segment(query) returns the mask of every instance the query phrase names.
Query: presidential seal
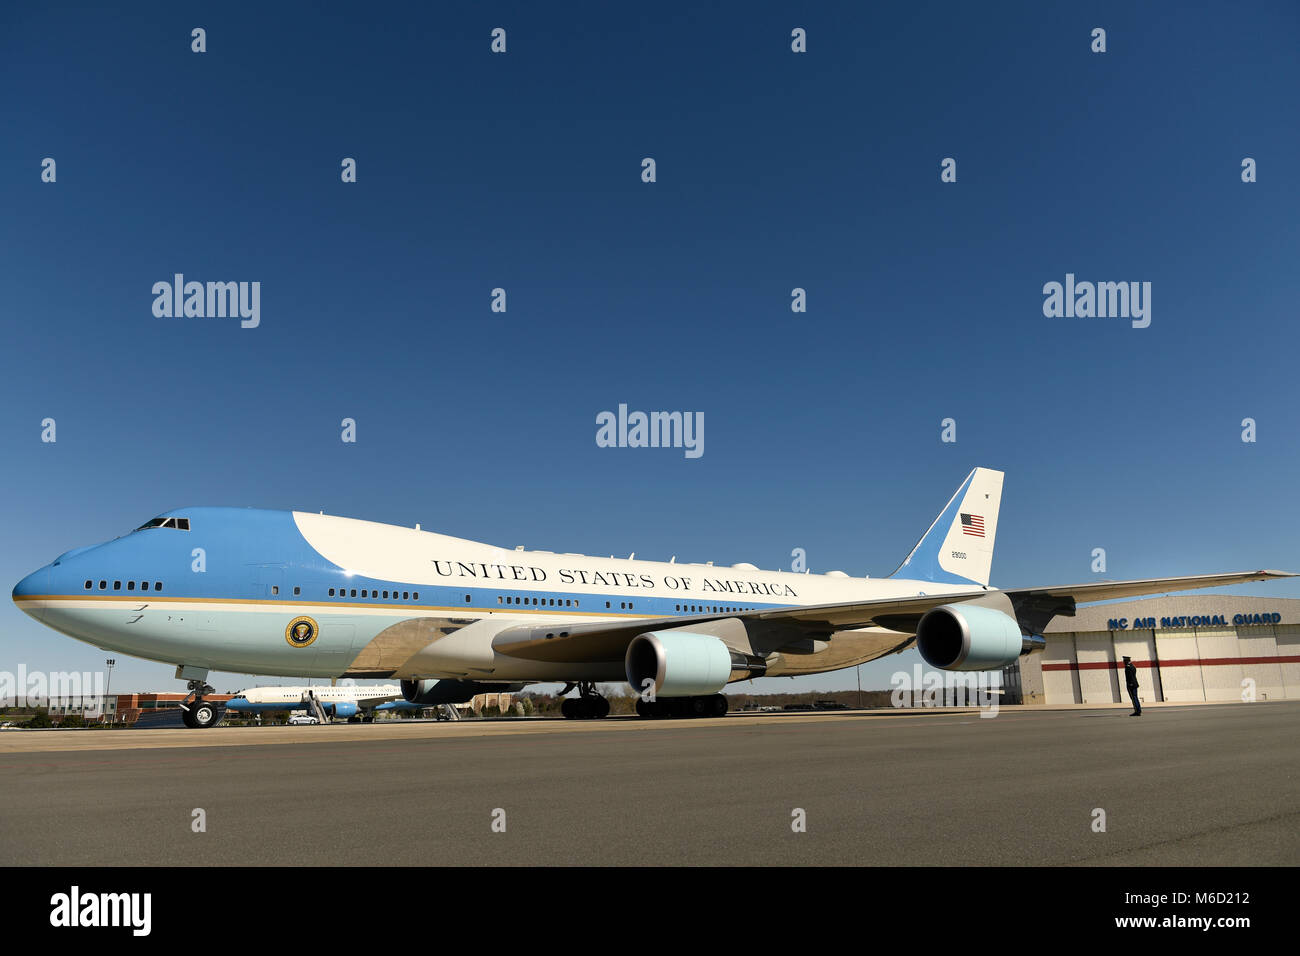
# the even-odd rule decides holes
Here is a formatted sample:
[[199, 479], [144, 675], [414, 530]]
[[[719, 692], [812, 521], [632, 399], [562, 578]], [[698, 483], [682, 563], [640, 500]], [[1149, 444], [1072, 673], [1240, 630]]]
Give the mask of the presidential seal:
[[287, 643], [295, 647], [306, 647], [312, 644], [318, 635], [319, 631], [317, 622], [311, 617], [304, 616], [296, 618], [286, 627], [285, 636]]

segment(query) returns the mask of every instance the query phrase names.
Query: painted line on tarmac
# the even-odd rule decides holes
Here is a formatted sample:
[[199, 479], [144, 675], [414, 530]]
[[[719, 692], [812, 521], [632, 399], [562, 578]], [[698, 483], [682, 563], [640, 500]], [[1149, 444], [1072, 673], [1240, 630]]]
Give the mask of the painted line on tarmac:
[[[190, 729], [174, 728], [124, 730], [47, 730], [28, 732], [13, 729], [0, 734], [0, 755], [69, 752], [291, 745], [363, 741], [384, 742], [463, 740], [489, 737], [594, 733], [617, 733], [712, 729], [770, 729], [799, 724], [856, 721], [866, 724], [885, 722], [904, 727], [935, 720], [975, 725], [1003, 726], [1010, 722], [1068, 720], [1084, 717], [1119, 716], [1128, 706], [1105, 705], [1076, 707], [1001, 707], [996, 718], [978, 718], [978, 708], [914, 708], [910, 709], [758, 714], [740, 712], [719, 718], [642, 719], [626, 716], [590, 721], [552, 718], [401, 722], [388, 720], [382, 724]], [[1213, 704], [1219, 706], [1284, 706], [1298, 701], [1226, 702], [1171, 703], [1150, 708], [1153, 715], [1165, 709], [1185, 712]]]
[[937, 708], [893, 712], [863, 711], [758, 715], [740, 714], [719, 718], [643, 720], [629, 717], [601, 720], [536, 719], [406, 723], [359, 725], [338, 724], [319, 726], [203, 729], [173, 728], [130, 730], [9, 731], [0, 737], [0, 754], [276, 745], [374, 740], [385, 741], [440, 740], [543, 734], [606, 732], [647, 732], [667, 729], [779, 727], [784, 724], [852, 720], [873, 722], [958, 717], [979, 713], [975, 709]]

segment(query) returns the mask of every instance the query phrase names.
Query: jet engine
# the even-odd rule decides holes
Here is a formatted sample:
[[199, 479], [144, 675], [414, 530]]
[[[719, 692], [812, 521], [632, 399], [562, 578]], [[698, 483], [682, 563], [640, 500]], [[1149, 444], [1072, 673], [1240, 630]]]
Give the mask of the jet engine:
[[474, 682], [470, 681], [426, 679], [428, 680], [401, 680], [400, 687], [404, 698], [407, 702], [426, 707], [431, 707], [446, 703], [465, 703], [472, 699], [477, 691]]
[[645, 689], [647, 680], [653, 682], [655, 696], [682, 697], [716, 694], [730, 681], [762, 676], [766, 669], [763, 659], [733, 651], [719, 638], [709, 635], [676, 630], [645, 632], [631, 640], [625, 656], [625, 669], [628, 682], [638, 694]]
[[995, 670], [1015, 662], [1021, 656], [1045, 647], [1044, 638], [1036, 636], [1023, 636], [1016, 620], [1003, 612], [987, 607], [967, 605], [944, 605], [930, 609], [920, 620], [916, 633], [918, 650], [926, 663], [935, 668], [958, 671]]
[[521, 689], [523, 685], [518, 683], [490, 683], [474, 681], [445, 679], [441, 680], [428, 679], [424, 680], [400, 680], [400, 688], [406, 701], [424, 707], [430, 707], [448, 703], [454, 704], [469, 702], [476, 694], [490, 692], [513, 692]]

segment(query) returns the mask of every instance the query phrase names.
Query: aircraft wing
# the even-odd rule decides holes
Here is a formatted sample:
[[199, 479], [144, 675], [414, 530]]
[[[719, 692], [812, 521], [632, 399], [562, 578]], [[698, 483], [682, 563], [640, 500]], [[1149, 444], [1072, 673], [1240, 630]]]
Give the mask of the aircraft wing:
[[[621, 659], [633, 638], [648, 631], [695, 626], [712, 621], [738, 619], [760, 628], [789, 631], [793, 639], [801, 635], [825, 638], [834, 632], [876, 626], [911, 634], [923, 613], [935, 607], [981, 598], [999, 592], [992, 590], [941, 593], [832, 604], [797, 606], [695, 616], [591, 623], [521, 625], [504, 630], [493, 639], [493, 648], [503, 654], [530, 660], [558, 662], [607, 662]], [[1104, 582], [1046, 588], [1012, 589], [1002, 592], [1009, 598], [1023, 626], [1037, 633], [1057, 614], [1073, 616], [1076, 604], [1140, 595], [1204, 588], [1295, 576], [1289, 572], [1262, 570], [1249, 572]]]
[[874, 625], [877, 617], [904, 616], [917, 619], [933, 607], [979, 598], [990, 592], [968, 591], [834, 604], [778, 608], [666, 618], [574, 624], [522, 625], [502, 631], [493, 640], [494, 649], [504, 654], [532, 660], [566, 662], [602, 662], [622, 659], [632, 638], [648, 631], [695, 626], [713, 621], [739, 619], [754, 625], [783, 626], [795, 633], [805, 631], [810, 636]]
[[1005, 593], [1039, 595], [1073, 599], [1077, 603], [1087, 603], [1136, 596], [1229, 585], [1297, 576], [1293, 573], [1276, 570], [1259, 570], [1259, 571], [1144, 579], [1115, 582], [1106, 581], [1056, 587], [1028, 589], [1021, 591], [1009, 588]]
[[359, 698], [355, 701], [359, 707], [367, 708], [379, 705], [385, 703], [403, 699], [400, 695], [385, 694]]
[[1005, 593], [1010, 597], [1020, 623], [1034, 633], [1040, 633], [1054, 615], [1074, 616], [1077, 604], [1098, 602], [1136, 596], [1150, 595], [1291, 577], [1296, 574], [1277, 570], [1258, 571], [1133, 580], [1116, 582], [1106, 581], [1055, 587], [1027, 589], [1008, 589]]

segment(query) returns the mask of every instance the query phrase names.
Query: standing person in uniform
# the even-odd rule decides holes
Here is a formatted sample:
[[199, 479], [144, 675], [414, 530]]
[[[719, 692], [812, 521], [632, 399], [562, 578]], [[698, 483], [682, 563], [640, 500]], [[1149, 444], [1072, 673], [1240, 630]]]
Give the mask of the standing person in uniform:
[[1128, 655], [1123, 657], [1126, 687], [1133, 704], [1134, 709], [1130, 716], [1141, 716], [1141, 708], [1138, 696], [1139, 687], [1136, 668]]

